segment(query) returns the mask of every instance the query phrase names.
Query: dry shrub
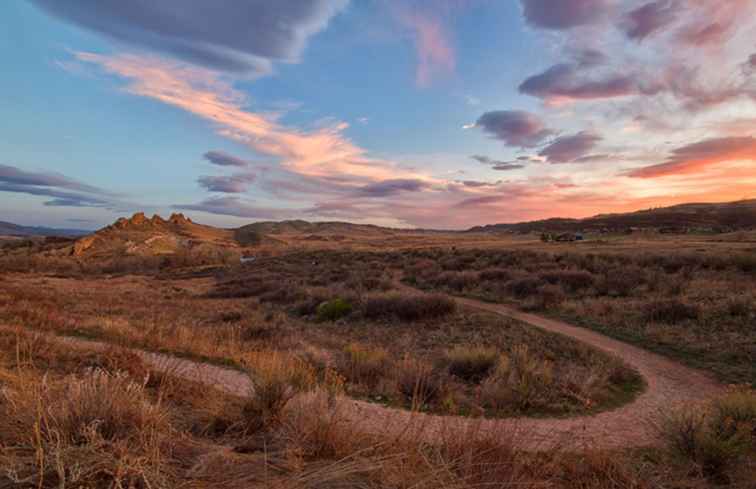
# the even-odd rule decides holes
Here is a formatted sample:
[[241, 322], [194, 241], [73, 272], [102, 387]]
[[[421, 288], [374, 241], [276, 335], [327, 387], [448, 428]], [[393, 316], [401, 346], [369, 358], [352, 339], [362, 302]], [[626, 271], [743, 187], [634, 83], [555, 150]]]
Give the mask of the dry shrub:
[[306, 460], [348, 458], [375, 445], [375, 440], [357, 425], [348, 421], [341, 409], [344, 405], [337, 402], [332, 394], [322, 390], [316, 390], [310, 395], [305, 396], [289, 405], [285, 410], [282, 425], [282, 435], [286, 441], [287, 448]]
[[457, 346], [446, 353], [446, 359], [447, 367], [450, 374], [469, 382], [479, 382], [496, 366], [499, 355], [497, 349], [481, 346]]
[[596, 284], [597, 291], [602, 295], [625, 297], [630, 295], [642, 286], [645, 282], [645, 271], [641, 268], [637, 266], [614, 267], [604, 271], [602, 277], [600, 277]]
[[433, 283], [438, 287], [445, 287], [456, 292], [460, 292], [477, 285], [479, 281], [478, 274], [474, 272], [452, 272], [448, 271], [440, 274], [433, 279]]
[[420, 409], [425, 405], [436, 400], [441, 396], [444, 384], [441, 376], [435, 371], [431, 365], [417, 359], [407, 356], [397, 364], [397, 390], [403, 396], [405, 400], [411, 403], [413, 409]]
[[526, 277], [509, 281], [506, 285], [506, 289], [508, 293], [517, 298], [523, 299], [537, 294], [543, 283], [538, 277], [532, 276], [528, 276]]
[[594, 283], [595, 280], [593, 275], [586, 271], [560, 270], [558, 271], [551, 271], [540, 274], [541, 279], [553, 285], [560, 285], [570, 292], [574, 292], [591, 287]]
[[255, 431], [279, 421], [281, 412], [288, 402], [298, 394], [312, 388], [315, 384], [315, 373], [313, 368], [297, 357], [276, 352], [258, 352], [248, 356], [245, 360], [251, 385], [249, 396], [243, 408], [243, 417], [247, 429]]
[[753, 468], [753, 458], [756, 454], [756, 392], [743, 388], [739, 388], [716, 400], [706, 407], [691, 407], [662, 416], [657, 426], [661, 438], [670, 452], [685, 461], [694, 463], [704, 475], [722, 482], [729, 482], [729, 472], [744, 461]]
[[173, 432], [162, 404], [152, 402], [142, 384], [137, 384], [123, 374], [110, 374], [97, 370], [81, 378], [70, 377], [59, 383], [17, 377], [18, 383], [4, 388], [0, 405], [3, 422], [0, 426], [0, 444], [9, 449], [0, 454], [0, 461], [6, 470], [0, 477], [6, 477], [20, 486], [61, 487], [166, 487], [173, 476], [167, 464], [170, 454], [166, 449], [166, 440]]
[[418, 295], [404, 296], [396, 294], [383, 294], [368, 297], [363, 304], [363, 315], [369, 319], [391, 319], [395, 318], [405, 321], [413, 321], [443, 317], [454, 312], [456, 308], [455, 302], [444, 295]]
[[507, 282], [513, 278], [512, 272], [507, 269], [499, 268], [489, 268], [491, 269], [486, 269], [480, 272], [479, 277], [481, 280], [490, 281]]
[[644, 305], [645, 312], [644, 313], [646, 320], [651, 321], [672, 324], [683, 321], [697, 319], [700, 313], [699, 308], [693, 304], [689, 304], [677, 299], [663, 299], [654, 301], [648, 304]]
[[345, 347], [342, 364], [339, 368], [349, 380], [354, 383], [362, 383], [372, 388], [379, 383], [382, 378], [386, 377], [388, 369], [391, 364], [387, 350], [379, 348], [373, 349], [353, 343]]
[[525, 302], [524, 306], [526, 309], [541, 310], [545, 310], [557, 307], [564, 302], [568, 298], [561, 285], [557, 285], [547, 284], [539, 287], [537, 295], [531, 297]]
[[523, 411], [541, 406], [547, 406], [552, 393], [552, 386], [554, 382], [552, 365], [548, 362], [534, 357], [530, 352], [527, 345], [519, 345], [514, 347], [509, 355], [501, 355], [496, 369], [488, 379], [482, 384], [481, 399], [484, 405], [495, 410], [502, 410], [513, 409], [517, 411]]

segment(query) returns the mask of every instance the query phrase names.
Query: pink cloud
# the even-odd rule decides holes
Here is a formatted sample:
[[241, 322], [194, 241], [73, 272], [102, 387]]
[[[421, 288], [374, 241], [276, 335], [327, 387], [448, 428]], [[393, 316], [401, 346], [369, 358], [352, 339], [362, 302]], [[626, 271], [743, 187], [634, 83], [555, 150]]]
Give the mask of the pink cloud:
[[[278, 161], [274, 172], [258, 172], [254, 184], [262, 192], [268, 192], [279, 205], [247, 200], [243, 197], [215, 197], [180, 207], [188, 210], [248, 218], [277, 218], [310, 216], [376, 222], [390, 225], [450, 228], [464, 228], [479, 224], [535, 219], [553, 216], [556, 208], [560, 215], [580, 217], [602, 212], [614, 212], [670, 202], [673, 196], [681, 202], [692, 195], [702, 198], [702, 191], [712, 201], [731, 192], [733, 180], [718, 179], [705, 187], [695, 184], [620, 177], [601, 178], [582, 173], [565, 182], [565, 176], [551, 178], [519, 175], [513, 180], [470, 185], [429, 176], [421, 171], [407, 169], [391, 161], [374, 158], [344, 135], [344, 123], [332, 123], [328, 126], [307, 131], [285, 126], [268, 115], [251, 111], [244, 95], [223, 78], [212, 72], [158, 59], [124, 55], [110, 57], [91, 53], [77, 53], [79, 61], [98, 65], [109, 73], [128, 80], [125, 90], [132, 94], [158, 101], [209, 121], [216, 132]], [[244, 190], [243, 186], [218, 186], [228, 182], [216, 180], [204, 182], [215, 189]], [[243, 167], [244, 162], [224, 155], [223, 166]], [[749, 180], [737, 186], [738, 193], [756, 189], [756, 183]], [[687, 157], [682, 150], [676, 157]]]
[[76, 53], [79, 60], [99, 65], [108, 72], [129, 79], [132, 83], [125, 89], [130, 93], [149, 98], [180, 108], [214, 123], [219, 134], [240, 142], [261, 153], [280, 158], [283, 167], [300, 175], [322, 178], [336, 177], [347, 178], [355, 185], [396, 178], [418, 178], [415, 173], [402, 170], [392, 163], [367, 157], [364, 149], [352, 143], [342, 132], [348, 127], [345, 123], [336, 123], [323, 128], [308, 132], [282, 126], [268, 116], [243, 109], [245, 97], [211, 71], [170, 62], [157, 58], [147, 58], [129, 55], [122, 55], [111, 57], [89, 53]]
[[417, 63], [415, 79], [418, 86], [423, 87], [429, 86], [436, 77], [448, 75], [454, 72], [456, 64], [456, 57], [444, 13], [449, 11], [450, 5], [441, 1], [439, 5], [434, 5], [430, 8], [413, 8], [396, 4], [392, 7], [392, 12], [397, 21], [411, 32], [417, 56]]
[[[734, 161], [745, 161], [756, 162], [756, 137], [724, 137], [704, 140], [699, 142], [680, 147], [672, 151], [672, 155], [664, 162], [632, 171], [627, 175], [639, 178], [651, 178], [698, 173], [710, 167]], [[756, 177], [756, 169], [750, 174]]]

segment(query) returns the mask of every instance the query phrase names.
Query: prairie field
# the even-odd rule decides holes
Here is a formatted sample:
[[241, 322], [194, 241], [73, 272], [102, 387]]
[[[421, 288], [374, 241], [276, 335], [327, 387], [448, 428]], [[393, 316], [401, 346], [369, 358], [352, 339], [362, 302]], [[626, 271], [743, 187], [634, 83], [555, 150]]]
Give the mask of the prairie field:
[[[680, 253], [657, 243], [645, 250], [621, 244], [546, 244], [521, 240], [456, 247], [451, 239], [442, 246], [370, 250], [289, 250], [239, 266], [225, 254], [176, 258], [154, 267], [154, 259], [114, 259], [103, 266], [79, 263], [65, 256], [36, 256], [33, 270], [3, 269], [0, 290], [0, 410], [5, 423], [0, 432], [0, 487], [523, 487], [606, 488], [752, 486], [754, 471], [756, 400], [748, 385], [754, 383], [756, 270], [747, 246], [718, 244], [705, 252], [688, 243]], [[692, 400], [655, 409], [660, 382], [642, 364], [625, 361], [628, 356], [499, 312], [497, 304], [593, 330], [698, 369], [705, 385], [725, 384], [712, 399], [691, 391]], [[577, 443], [572, 428], [592, 432], [604, 419], [629, 431], [626, 441], [604, 443], [600, 434]], [[229, 383], [195, 373], [187, 365], [216, 369]], [[19, 256], [16, 246], [3, 259]]]

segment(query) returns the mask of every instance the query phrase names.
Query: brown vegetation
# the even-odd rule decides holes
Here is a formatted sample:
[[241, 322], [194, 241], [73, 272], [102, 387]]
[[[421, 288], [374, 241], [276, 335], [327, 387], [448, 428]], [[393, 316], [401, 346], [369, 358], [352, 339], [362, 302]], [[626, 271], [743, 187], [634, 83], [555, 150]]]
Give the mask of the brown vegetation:
[[756, 299], [756, 256], [753, 252], [733, 251], [718, 253], [653, 253], [644, 251], [595, 253], [574, 251], [557, 253], [521, 250], [478, 250], [450, 251], [430, 250], [404, 254], [405, 282], [421, 288], [480, 298], [495, 302], [515, 302], [525, 308], [550, 313], [601, 332], [677, 358], [695, 366], [711, 370], [727, 381], [756, 383]]

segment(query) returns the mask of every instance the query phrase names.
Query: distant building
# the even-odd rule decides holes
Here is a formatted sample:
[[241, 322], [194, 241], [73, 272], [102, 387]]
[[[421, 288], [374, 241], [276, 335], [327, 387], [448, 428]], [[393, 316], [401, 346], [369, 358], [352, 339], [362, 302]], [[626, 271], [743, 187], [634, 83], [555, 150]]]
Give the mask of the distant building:
[[243, 264], [253, 262], [257, 259], [256, 258], [255, 256], [241, 256], [240, 259], [240, 263]]

